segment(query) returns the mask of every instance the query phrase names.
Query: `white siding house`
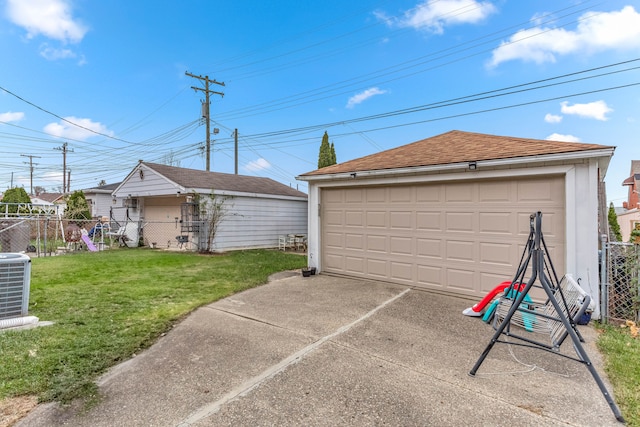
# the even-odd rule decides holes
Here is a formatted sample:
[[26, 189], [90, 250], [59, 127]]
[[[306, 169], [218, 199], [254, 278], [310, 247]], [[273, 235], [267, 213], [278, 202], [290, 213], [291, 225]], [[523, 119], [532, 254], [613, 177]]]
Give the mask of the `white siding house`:
[[225, 198], [225, 217], [219, 226], [211, 250], [227, 250], [247, 248], [277, 248], [279, 236], [287, 234], [307, 234], [307, 194], [267, 178], [202, 171], [144, 162], [140, 161], [113, 192], [113, 196], [123, 200], [122, 207], [114, 210], [118, 223], [138, 222], [140, 226], [140, 243], [155, 247], [171, 247], [181, 245], [178, 235], [187, 240], [189, 249], [202, 249], [203, 238], [200, 234], [200, 226], [194, 227], [189, 216], [196, 208], [195, 201], [199, 197], [203, 199], [212, 195]]

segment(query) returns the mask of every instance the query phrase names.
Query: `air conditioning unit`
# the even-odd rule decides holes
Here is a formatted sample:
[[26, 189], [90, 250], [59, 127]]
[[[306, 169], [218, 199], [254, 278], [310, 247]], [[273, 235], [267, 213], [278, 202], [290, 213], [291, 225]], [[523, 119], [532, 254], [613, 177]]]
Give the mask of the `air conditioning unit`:
[[32, 323], [33, 318], [37, 323], [37, 319], [31, 316], [27, 316], [29, 299], [30, 283], [31, 261], [29, 257], [23, 254], [15, 253], [0, 253], [0, 328], [17, 326], [25, 324], [24, 319], [29, 319], [28, 323]]

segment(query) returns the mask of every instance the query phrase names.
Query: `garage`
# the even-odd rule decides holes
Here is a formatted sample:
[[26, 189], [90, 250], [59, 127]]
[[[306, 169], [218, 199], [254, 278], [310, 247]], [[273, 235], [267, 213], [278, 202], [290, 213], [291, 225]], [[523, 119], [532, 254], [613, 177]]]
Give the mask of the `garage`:
[[529, 232], [529, 215], [539, 209], [544, 213], [545, 239], [551, 253], [559, 270], [564, 272], [564, 178], [556, 176], [547, 178], [519, 179], [507, 182], [494, 180], [395, 186], [381, 186], [358, 188], [331, 188], [323, 190], [322, 228], [323, 232], [322, 247], [323, 268], [325, 272], [377, 279], [429, 289], [477, 297], [485, 293], [501, 282], [512, 278]]
[[309, 264], [324, 273], [379, 280], [476, 299], [503, 281], [512, 279], [520, 260], [529, 231], [529, 217], [533, 212], [542, 211], [544, 237], [558, 274], [573, 273], [595, 300], [599, 300], [598, 243], [600, 232], [600, 212], [605, 210], [604, 198], [599, 193], [614, 147], [591, 144], [550, 141], [452, 131], [437, 136], [303, 174], [297, 178], [309, 182]]

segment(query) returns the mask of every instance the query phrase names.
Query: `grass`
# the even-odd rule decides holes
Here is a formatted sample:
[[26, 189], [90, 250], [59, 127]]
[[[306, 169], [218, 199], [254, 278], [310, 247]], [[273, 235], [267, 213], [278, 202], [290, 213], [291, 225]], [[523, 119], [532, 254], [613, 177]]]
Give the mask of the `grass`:
[[36, 395], [39, 400], [68, 402], [77, 398], [88, 400], [96, 396], [95, 379], [110, 367], [129, 358], [154, 342], [175, 323], [196, 308], [234, 293], [265, 283], [270, 274], [280, 271], [300, 268], [306, 265], [306, 258], [299, 255], [267, 250], [243, 251], [219, 255], [204, 255], [135, 249], [123, 249], [92, 253], [82, 253], [55, 257], [32, 259], [31, 289], [29, 314], [39, 317], [43, 321], [53, 321], [55, 325], [33, 329], [0, 332], [0, 400], [17, 396]]
[[619, 327], [608, 325], [597, 325], [600, 333], [597, 343], [598, 347], [603, 354], [605, 362], [605, 370], [613, 386], [613, 393], [628, 426], [640, 427], [640, 338], [633, 338], [629, 332], [629, 328], [623, 329]]

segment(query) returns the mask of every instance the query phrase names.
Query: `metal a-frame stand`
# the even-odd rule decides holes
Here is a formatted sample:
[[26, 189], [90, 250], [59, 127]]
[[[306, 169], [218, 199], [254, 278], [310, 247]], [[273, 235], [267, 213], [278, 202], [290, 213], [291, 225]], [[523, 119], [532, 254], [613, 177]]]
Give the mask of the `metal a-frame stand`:
[[[577, 329], [574, 319], [567, 317], [566, 312], [566, 302], [560, 290], [561, 302], [556, 296], [558, 292], [558, 281], [545, 244], [542, 232], [542, 213], [538, 212], [531, 215], [530, 222], [531, 231], [516, 275], [511, 285], [516, 296], [504, 319], [499, 325], [489, 343], [469, 373], [470, 377], [475, 375], [477, 371], [496, 343], [503, 343], [528, 347], [544, 350], [581, 363], [587, 367], [618, 421], [625, 422], [620, 411], [589, 358], [581, 343], [584, 342]], [[535, 287], [543, 289], [548, 298], [547, 304], [551, 304], [555, 310], [557, 317], [552, 320], [561, 323], [572, 341], [577, 357], [573, 357], [559, 352], [557, 346], [550, 346], [545, 343], [521, 336], [510, 331], [511, 320], [515, 313], [521, 309], [527, 295], [534, 286], [537, 280], [540, 284]], [[530, 262], [532, 262], [531, 276], [524, 287], [518, 290]], [[503, 335], [519, 341], [504, 341], [499, 339]], [[548, 270], [553, 276], [552, 280], [547, 274]], [[539, 315], [531, 310], [532, 315]], [[555, 283], [551, 281], [555, 278]], [[560, 303], [564, 304], [564, 309]]]

